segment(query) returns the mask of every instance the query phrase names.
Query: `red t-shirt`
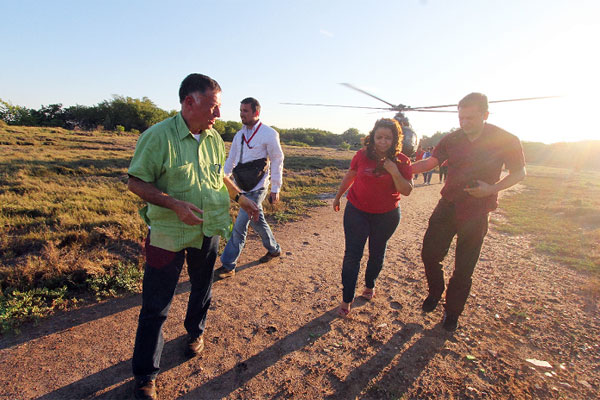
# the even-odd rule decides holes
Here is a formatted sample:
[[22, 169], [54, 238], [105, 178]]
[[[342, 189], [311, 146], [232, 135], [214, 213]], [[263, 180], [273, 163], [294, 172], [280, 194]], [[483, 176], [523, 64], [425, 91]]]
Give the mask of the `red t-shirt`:
[[[375, 172], [377, 165], [377, 161], [368, 158], [366, 150], [363, 148], [356, 153], [351, 162], [350, 170], [356, 171], [356, 177], [348, 193], [347, 198], [350, 203], [361, 211], [378, 214], [388, 212], [398, 207], [398, 205], [401, 195], [396, 189], [391, 175], [387, 171]], [[409, 181], [412, 179], [412, 168], [408, 157], [401, 153], [397, 155], [396, 164], [402, 176]]]
[[515, 136], [494, 125], [486, 123], [481, 136], [473, 142], [469, 140], [464, 132], [460, 129], [449, 134], [442, 139], [434, 150], [433, 155], [440, 164], [447, 160], [448, 164], [447, 180], [441, 192], [443, 198], [455, 204], [458, 219], [465, 219], [489, 212], [497, 208], [497, 194], [482, 198], [475, 198], [463, 190], [471, 180], [480, 180], [490, 184], [496, 183], [500, 178], [504, 164], [510, 170], [518, 170], [525, 166], [523, 151], [519, 139]]

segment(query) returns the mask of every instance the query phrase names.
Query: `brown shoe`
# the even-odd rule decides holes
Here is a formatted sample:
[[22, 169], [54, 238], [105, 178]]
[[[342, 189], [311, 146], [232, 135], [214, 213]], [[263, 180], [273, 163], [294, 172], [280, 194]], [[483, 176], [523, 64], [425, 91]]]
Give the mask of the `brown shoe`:
[[197, 356], [202, 352], [204, 348], [204, 344], [203, 337], [201, 334], [199, 337], [195, 338], [188, 337], [185, 353], [189, 358]]
[[156, 400], [157, 396], [155, 383], [155, 379], [145, 379], [135, 378], [134, 398], [137, 399], [152, 400]]
[[221, 266], [221, 267], [216, 270], [215, 269], [214, 276], [215, 276], [220, 279], [224, 279], [235, 276], [235, 269], [231, 270], [226, 269], [225, 267]]
[[268, 252], [258, 260], [260, 264], [261, 263], [264, 263], [269, 262], [271, 259], [282, 256], [281, 255], [281, 251], [276, 251], [278, 252], [272, 253]]

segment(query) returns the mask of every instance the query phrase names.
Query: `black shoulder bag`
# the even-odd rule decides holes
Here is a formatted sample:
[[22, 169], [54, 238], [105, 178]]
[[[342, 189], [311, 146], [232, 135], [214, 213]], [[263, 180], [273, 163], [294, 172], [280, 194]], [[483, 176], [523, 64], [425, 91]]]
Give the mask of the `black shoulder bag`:
[[232, 173], [236, 183], [240, 189], [247, 192], [253, 189], [262, 179], [267, 171], [267, 159], [263, 158], [254, 160], [244, 163], [241, 162], [243, 153], [244, 143], [244, 135], [241, 133], [241, 145], [239, 162], [233, 170]]

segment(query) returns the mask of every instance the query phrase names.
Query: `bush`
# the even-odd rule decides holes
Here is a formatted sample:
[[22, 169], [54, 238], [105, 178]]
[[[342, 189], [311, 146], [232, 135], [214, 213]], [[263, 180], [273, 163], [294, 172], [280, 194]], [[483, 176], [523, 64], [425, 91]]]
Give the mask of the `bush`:
[[309, 144], [302, 142], [292, 140], [292, 141], [287, 142], [286, 144], [291, 146], [302, 147], [310, 147]]
[[116, 125], [116, 128], [117, 132], [123, 132], [125, 131], [125, 127], [121, 125]]
[[350, 150], [351, 146], [350, 144], [346, 142], [343, 142], [339, 144], [338, 149], [343, 150]]

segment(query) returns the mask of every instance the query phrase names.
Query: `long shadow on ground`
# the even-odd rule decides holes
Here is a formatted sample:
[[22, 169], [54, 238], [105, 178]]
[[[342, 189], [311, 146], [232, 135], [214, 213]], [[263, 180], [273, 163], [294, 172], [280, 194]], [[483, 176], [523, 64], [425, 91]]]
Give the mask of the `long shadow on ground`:
[[[412, 323], [406, 325], [399, 331], [384, 345], [379, 350], [374, 356], [357, 368], [352, 371], [344, 381], [335, 384], [335, 393], [326, 398], [330, 400], [339, 399], [348, 399], [359, 398], [360, 393], [368, 386], [371, 381], [393, 361], [402, 350], [402, 347], [416, 334], [422, 331], [422, 326], [417, 324]], [[404, 354], [395, 368], [403, 368], [407, 366], [401, 363]], [[414, 372], [419, 373], [420, 369], [414, 365], [410, 365]]]
[[[58, 389], [38, 398], [38, 400], [63, 399], [103, 398], [118, 399], [130, 398], [133, 390], [132, 382], [131, 359], [129, 359], [91, 375]], [[163, 356], [161, 360], [161, 371], [169, 370], [189, 360], [183, 354], [183, 350], [186, 340], [186, 334], [165, 343], [163, 350]], [[118, 385], [113, 389], [99, 396], [95, 394], [113, 385]]]
[[[422, 329], [420, 325], [410, 324], [397, 333], [380, 349], [378, 353], [360, 367], [353, 371], [336, 393], [327, 399], [363, 398], [370, 399], [402, 398], [422, 373], [430, 362], [443, 347], [450, 334], [442, 332], [439, 325], [429, 330], [424, 331], [419, 339], [407, 349], [402, 351], [401, 346], [408, 341], [409, 337]], [[378, 381], [371, 385], [371, 380], [390, 364], [394, 365]], [[395, 362], [394, 358], [401, 352], [400, 358]], [[365, 395], [360, 396], [364, 389], [367, 389]]]
[[311, 343], [306, 341], [306, 338], [312, 335], [322, 336], [331, 330], [330, 323], [335, 317], [335, 308], [324, 313], [307, 324], [257, 354], [238, 364], [228, 371], [210, 380], [201, 386], [189, 392], [180, 398], [185, 399], [211, 399], [224, 398], [242, 386], [254, 377], [274, 364], [286, 355], [298, 350]]
[[[255, 376], [275, 363], [285, 355], [300, 349], [308, 344], [305, 338], [312, 334], [321, 336], [330, 330], [330, 322], [335, 316], [335, 309], [332, 309], [254, 356], [240, 363], [230, 370], [210, 380], [200, 387], [186, 394], [183, 398], [194, 399], [213, 399], [225, 397], [243, 385]], [[41, 400], [72, 398], [87, 398], [91, 397], [104, 399], [129, 398], [132, 390], [131, 358], [129, 359], [53, 391], [39, 398]], [[181, 350], [184, 346], [185, 334], [166, 343], [163, 350], [163, 357], [161, 361], [161, 372], [167, 371], [187, 361]], [[98, 396], [97, 393], [116, 385], [118, 386]]]
[[[8, 334], [0, 338], [0, 350], [18, 345], [45, 336], [53, 334], [102, 318], [127, 310], [131, 308], [141, 306], [141, 294], [110, 300], [66, 312], [60, 312], [40, 322], [35, 327], [33, 323], [28, 323], [21, 328], [21, 333], [17, 334]], [[178, 284], [175, 295], [185, 294], [190, 291], [190, 285], [189, 281], [183, 281]], [[254, 261], [236, 267], [237, 273], [260, 264], [261, 263]], [[215, 278], [214, 282], [215, 284], [221, 279]]]

